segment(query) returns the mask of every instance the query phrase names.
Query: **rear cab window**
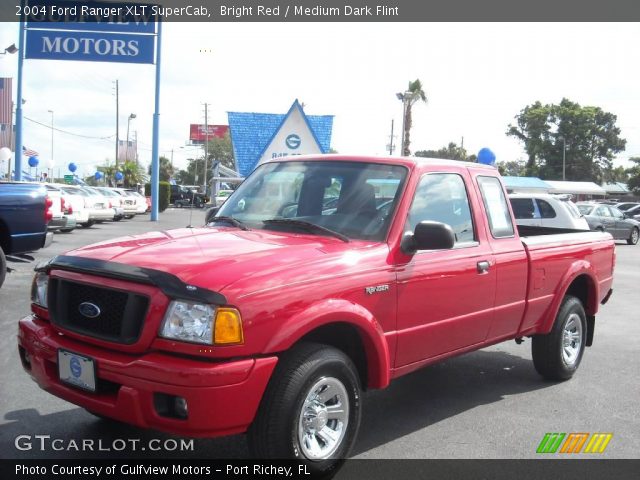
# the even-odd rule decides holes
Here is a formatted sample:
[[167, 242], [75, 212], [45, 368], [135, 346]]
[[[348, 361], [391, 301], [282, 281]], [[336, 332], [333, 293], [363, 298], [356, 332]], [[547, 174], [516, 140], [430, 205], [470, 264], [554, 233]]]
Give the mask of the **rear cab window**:
[[494, 238], [506, 238], [514, 236], [514, 229], [512, 220], [505, 195], [501, 184], [498, 178], [487, 176], [478, 176], [477, 181], [481, 194], [482, 199], [488, 219], [491, 233]]

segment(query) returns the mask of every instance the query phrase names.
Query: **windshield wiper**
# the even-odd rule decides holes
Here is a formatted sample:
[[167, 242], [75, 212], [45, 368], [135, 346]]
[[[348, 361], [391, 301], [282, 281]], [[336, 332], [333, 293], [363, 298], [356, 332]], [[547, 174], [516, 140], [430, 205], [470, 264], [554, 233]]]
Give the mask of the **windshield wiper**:
[[327, 235], [335, 237], [345, 242], [350, 242], [350, 239], [346, 236], [340, 233], [327, 228], [326, 227], [302, 220], [282, 218], [276, 218], [265, 220], [262, 222], [267, 225], [289, 225], [303, 228], [309, 231], [313, 231], [326, 234]]
[[218, 216], [213, 218], [209, 222], [209, 224], [219, 222], [225, 222], [230, 224], [245, 231], [251, 230], [248, 226], [235, 218], [230, 216]]

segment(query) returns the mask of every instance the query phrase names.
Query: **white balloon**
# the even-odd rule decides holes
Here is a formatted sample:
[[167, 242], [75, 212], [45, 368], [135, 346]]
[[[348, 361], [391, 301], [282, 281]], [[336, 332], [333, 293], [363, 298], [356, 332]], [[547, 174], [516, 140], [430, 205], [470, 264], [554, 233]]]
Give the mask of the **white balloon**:
[[49, 158], [45, 161], [45, 166], [48, 170], [49, 169], [53, 168], [54, 164], [54, 163], [53, 159]]
[[0, 148], [0, 161], [5, 161], [11, 159], [13, 156], [13, 152], [7, 147], [4, 147]]

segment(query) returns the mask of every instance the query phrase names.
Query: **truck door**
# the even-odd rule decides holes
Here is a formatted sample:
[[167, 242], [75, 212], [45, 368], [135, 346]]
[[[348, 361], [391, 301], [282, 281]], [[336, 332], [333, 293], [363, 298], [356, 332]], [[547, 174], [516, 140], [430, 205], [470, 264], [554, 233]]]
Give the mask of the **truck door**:
[[[501, 182], [496, 176], [492, 176], [477, 172], [475, 183], [481, 206], [484, 210], [483, 221], [488, 227], [487, 234], [494, 257], [496, 277], [496, 288], [494, 308], [494, 316], [487, 340], [497, 340], [513, 336], [520, 330], [526, 304], [528, 275], [528, 258], [521, 240], [516, 234], [511, 215]], [[544, 282], [547, 273], [541, 268], [533, 274], [538, 282]], [[542, 213], [543, 218], [547, 218], [551, 215], [543, 208], [535, 208]], [[533, 285], [534, 289], [539, 285]]]
[[496, 277], [492, 267], [494, 260], [488, 244], [485, 239], [480, 240], [466, 186], [469, 176], [465, 167], [454, 173], [429, 172], [420, 179], [406, 220], [405, 231], [412, 231], [417, 223], [426, 220], [442, 222], [451, 226], [455, 234], [456, 242], [454, 248], [448, 250], [418, 251], [404, 267], [398, 271], [398, 345], [395, 365], [397, 367], [433, 357], [481, 342], [485, 339], [492, 320]]

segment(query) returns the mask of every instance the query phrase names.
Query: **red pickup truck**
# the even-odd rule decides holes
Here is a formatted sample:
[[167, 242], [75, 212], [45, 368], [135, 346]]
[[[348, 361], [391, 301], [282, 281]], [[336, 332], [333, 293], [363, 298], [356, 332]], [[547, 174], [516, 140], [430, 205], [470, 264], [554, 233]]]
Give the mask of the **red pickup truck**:
[[546, 379], [565, 380], [574, 374], [593, 339], [596, 312], [611, 294], [615, 255], [612, 237], [607, 233], [559, 231], [532, 227], [519, 234], [497, 170], [482, 165], [434, 159], [331, 156], [281, 158], [261, 165], [227, 200], [206, 226], [150, 233], [102, 242], [58, 256], [36, 270], [32, 292], [32, 314], [20, 321], [18, 343], [22, 365], [43, 389], [103, 417], [186, 436], [216, 436], [248, 432], [252, 451], [257, 457], [301, 459], [317, 472], [332, 469], [348, 454], [358, 431], [363, 390], [385, 388], [393, 379], [440, 360], [503, 341], [531, 337], [534, 368]]

